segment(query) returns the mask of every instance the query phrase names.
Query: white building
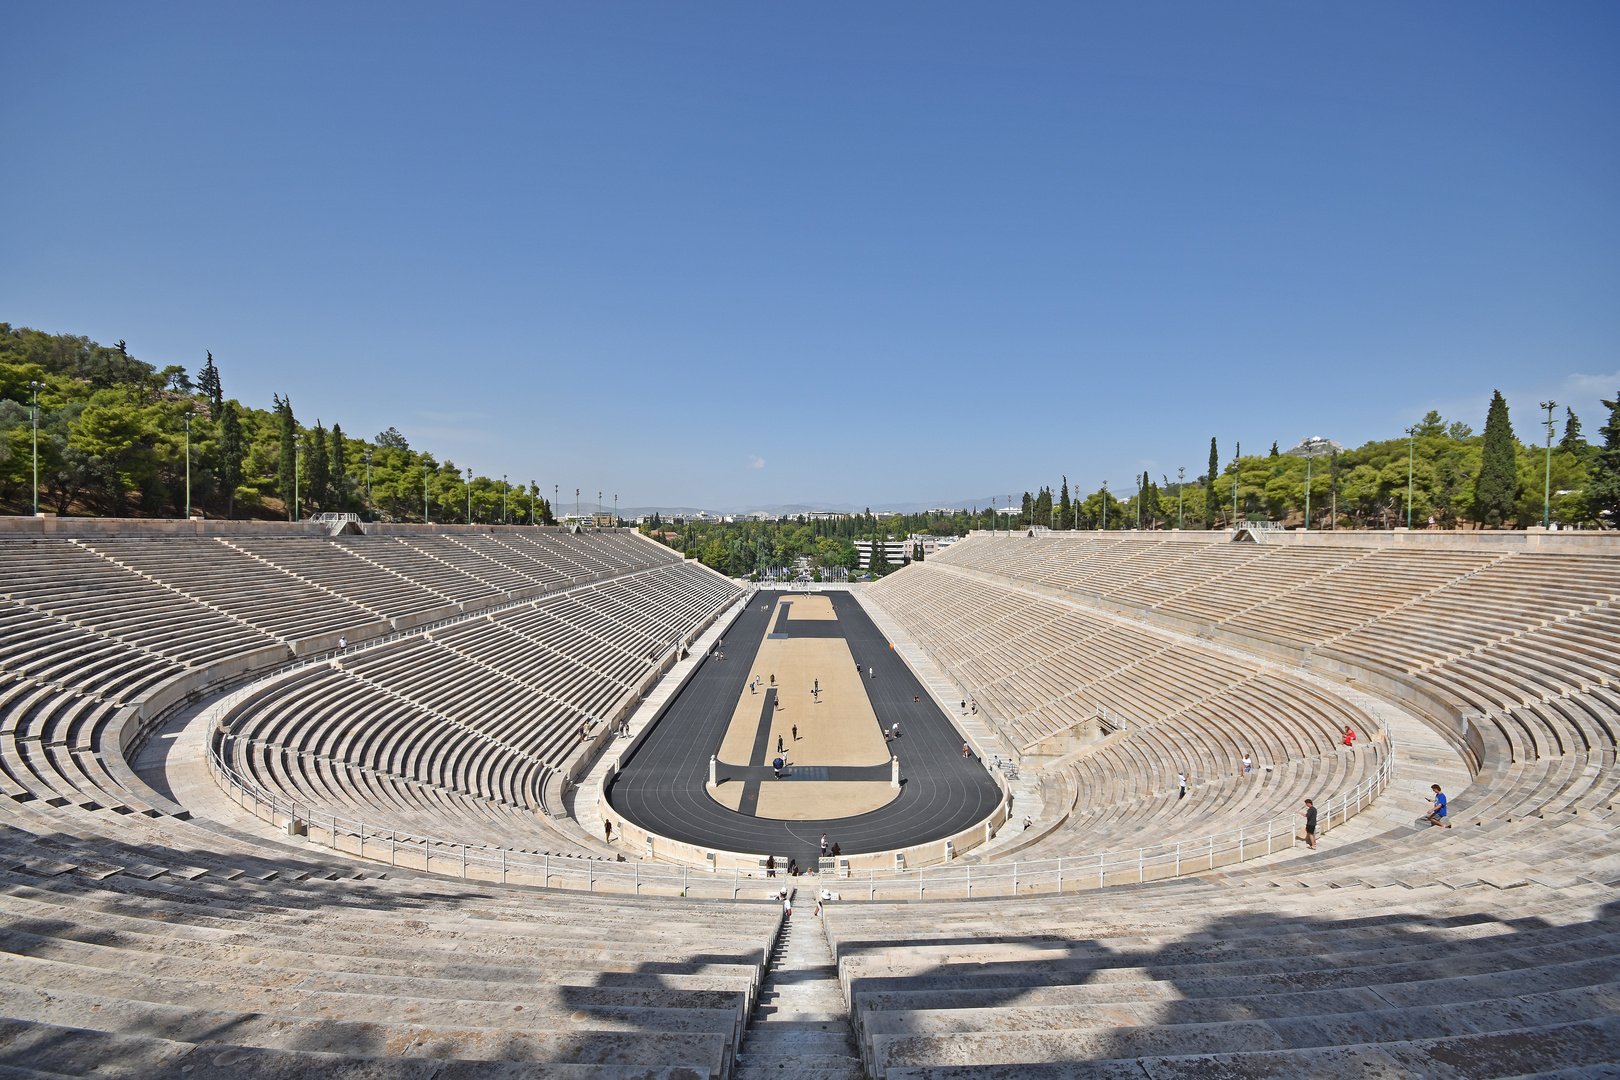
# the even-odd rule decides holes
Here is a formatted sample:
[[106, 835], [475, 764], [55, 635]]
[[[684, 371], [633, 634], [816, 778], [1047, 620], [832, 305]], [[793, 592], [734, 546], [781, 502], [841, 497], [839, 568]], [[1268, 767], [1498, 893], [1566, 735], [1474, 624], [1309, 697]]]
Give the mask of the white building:
[[955, 536], [943, 537], [937, 537], [927, 534], [910, 534], [907, 539], [907, 544], [914, 549], [919, 546], [925, 559], [948, 547], [960, 538]]
[[[892, 565], [898, 566], [910, 561], [910, 542], [906, 540], [889, 539], [881, 542], [886, 560]], [[874, 540], [855, 540], [853, 542], [860, 556], [859, 568], [863, 570], [870, 569]]]

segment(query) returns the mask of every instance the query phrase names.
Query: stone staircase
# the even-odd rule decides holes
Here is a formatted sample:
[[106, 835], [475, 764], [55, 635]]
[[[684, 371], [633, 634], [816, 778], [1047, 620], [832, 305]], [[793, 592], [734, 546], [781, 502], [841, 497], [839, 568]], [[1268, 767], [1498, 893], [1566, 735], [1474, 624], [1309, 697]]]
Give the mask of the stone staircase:
[[736, 1080], [859, 1080], [864, 1076], [824, 927], [815, 914], [814, 892], [807, 889], [795, 896], [795, 914], [782, 925], [734, 1073]]

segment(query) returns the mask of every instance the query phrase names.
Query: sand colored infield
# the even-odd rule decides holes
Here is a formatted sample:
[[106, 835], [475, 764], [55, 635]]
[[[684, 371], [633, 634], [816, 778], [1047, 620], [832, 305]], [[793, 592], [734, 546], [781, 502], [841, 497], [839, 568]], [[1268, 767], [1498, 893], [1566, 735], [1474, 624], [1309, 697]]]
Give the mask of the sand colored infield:
[[[855, 816], [879, 809], [898, 797], [900, 790], [883, 781], [797, 781], [786, 779], [760, 782], [753, 816], [781, 820], [817, 820]], [[706, 794], [728, 809], [738, 810], [747, 787], [746, 782], [731, 780], [717, 786], [705, 785]]]
[[[776, 756], [780, 738], [784, 756], [795, 765], [868, 766], [886, 764], [891, 754], [869, 700], [862, 676], [856, 672], [853, 658], [843, 637], [771, 638], [767, 630], [751, 673], [760, 676], [757, 689], [743, 688], [718, 755], [722, 763], [735, 765], [766, 765]], [[775, 678], [777, 708], [769, 720], [769, 737], [763, 759], [752, 760], [772, 674]], [[819, 600], [832, 615], [832, 605], [826, 596], [812, 596], [811, 608]], [[805, 597], [792, 597], [791, 623]], [[770, 626], [774, 627], [778, 612], [772, 611]], [[818, 679], [820, 695], [811, 694]], [[792, 728], [799, 728], [796, 740]]]
[[716, 785], [706, 784], [705, 789], [708, 795], [727, 808], [734, 811], [738, 810], [746, 785], [745, 781], [738, 781], [734, 780]]
[[785, 595], [781, 600], [792, 604], [788, 616], [789, 621], [807, 620], [816, 621], [836, 621], [837, 616], [830, 597], [824, 594]]
[[816, 820], [857, 816], [880, 808], [898, 797], [900, 790], [883, 781], [772, 781], [761, 782], [755, 816], [781, 820]]

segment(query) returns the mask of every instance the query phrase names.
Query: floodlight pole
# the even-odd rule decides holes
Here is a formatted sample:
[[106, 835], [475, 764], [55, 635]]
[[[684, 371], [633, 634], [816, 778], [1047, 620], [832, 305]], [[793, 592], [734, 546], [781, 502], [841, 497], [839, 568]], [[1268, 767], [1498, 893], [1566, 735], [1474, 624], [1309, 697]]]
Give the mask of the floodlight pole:
[[295, 431], [295, 485], [293, 510], [294, 514], [293, 521], [301, 521], [301, 509], [299, 495], [299, 484], [300, 476], [299, 459], [301, 448], [298, 443]]
[[1406, 514], [1406, 527], [1410, 531], [1412, 516], [1413, 479], [1413, 468], [1416, 425], [1405, 430], [1409, 437], [1409, 475]]
[[428, 467], [425, 462], [423, 466], [424, 474], [424, 523], [430, 523], [429, 510], [429, 485]]
[[503, 474], [503, 506], [502, 525], [508, 524], [509, 509], [508, 505], [509, 489], [508, 474]]
[[1178, 531], [1184, 530], [1184, 481], [1185, 467], [1178, 467]]
[[364, 457], [366, 465], [366, 498], [367, 520], [371, 521], [373, 517], [372, 502], [371, 468], [372, 458], [372, 451], [369, 447], [364, 450]]
[[1550, 400], [1540, 403], [1541, 408], [1547, 410], [1547, 419], [1543, 422], [1547, 429], [1546, 456], [1546, 467], [1544, 483], [1544, 530], [1550, 526], [1550, 466], [1551, 444], [1554, 426], [1552, 414], [1558, 402]]
[[537, 522], [536, 508], [537, 500], [537, 482], [531, 478], [530, 488], [531, 500], [531, 527], [535, 526]]
[[1107, 531], [1108, 499], [1108, 481], [1105, 479], [1102, 484], [1102, 531]]
[[190, 520], [191, 496], [191, 463], [189, 445], [191, 413], [189, 407], [184, 416], [186, 432], [185, 441], [186, 467], [186, 487], [185, 516], [188, 521]]
[[38, 398], [38, 390], [41, 384], [38, 380], [31, 380], [29, 384], [32, 392], [31, 418], [32, 422], [33, 490], [33, 511], [36, 518], [39, 514], [38, 453], [38, 421], [39, 417]]
[[472, 522], [471, 495], [471, 488], [473, 476], [473, 469], [469, 466], [467, 469], [467, 521], [470, 526]]

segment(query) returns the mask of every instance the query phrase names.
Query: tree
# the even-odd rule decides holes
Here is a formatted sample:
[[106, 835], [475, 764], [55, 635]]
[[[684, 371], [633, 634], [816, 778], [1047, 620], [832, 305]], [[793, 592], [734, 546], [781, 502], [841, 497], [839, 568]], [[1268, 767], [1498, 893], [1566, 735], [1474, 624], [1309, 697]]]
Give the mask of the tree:
[[1507, 403], [1499, 391], [1495, 391], [1487, 414], [1481, 467], [1475, 483], [1474, 518], [1485, 524], [1498, 527], [1512, 518], [1518, 490], [1516, 444], [1510, 423]]
[[235, 491], [242, 481], [242, 464], [248, 452], [235, 402], [223, 404], [219, 412], [220, 436], [219, 446], [220, 478], [228, 493], [228, 517], [234, 518]]
[[208, 397], [210, 409], [210, 417], [218, 419], [221, 414], [223, 403], [221, 380], [210, 350], [197, 381], [197, 390]]
[[1446, 434], [1446, 425], [1438, 411], [1430, 410], [1416, 426], [1416, 436], [1420, 438], [1436, 437]]
[[1269, 457], [1275, 459], [1279, 457], [1278, 443], [1274, 440]]
[[385, 431], [377, 435], [374, 441], [377, 447], [382, 448], [398, 449], [404, 451], [409, 451], [409, 446], [404, 436], [394, 427], [390, 427]]
[[318, 419], [314, 430], [305, 432], [305, 469], [308, 488], [303, 497], [315, 511], [325, 510], [330, 482], [330, 464], [326, 430]]
[[1590, 449], [1589, 445], [1583, 437], [1581, 431], [1581, 424], [1577, 415], [1570, 408], [1566, 407], [1566, 422], [1563, 435], [1557, 446], [1560, 451], [1574, 454], [1578, 457], [1584, 457]]
[[330, 471], [332, 482], [334, 508], [340, 511], [348, 510], [348, 483], [346, 441], [339, 424], [334, 423], [330, 438]]
[[1620, 522], [1620, 392], [1614, 400], [1602, 400], [1602, 404], [1611, 410], [1608, 422], [1598, 430], [1603, 439], [1602, 445], [1593, 449], [1589, 457], [1590, 477], [1586, 487], [1588, 512], [1606, 525], [1613, 526]]
[[1216, 479], [1220, 472], [1216, 438], [1212, 437], [1210, 443], [1208, 470], [1205, 480], [1205, 512], [1206, 528], [1215, 529], [1218, 503], [1216, 498], [1215, 487]]
[[879, 537], [872, 542], [872, 552], [869, 563], [869, 571], [875, 576], [882, 576], [890, 572], [893, 568], [888, 561], [886, 551], [886, 545], [883, 538]]
[[297, 429], [289, 398], [273, 395], [276, 411], [279, 421], [279, 457], [277, 477], [277, 490], [282, 499], [288, 521], [296, 520], [299, 515], [299, 509], [296, 505], [295, 493], [297, 489], [297, 466], [296, 449]]
[[1071, 529], [1075, 527], [1072, 517], [1070, 496], [1065, 474], [1062, 479], [1058, 512], [1058, 518], [1057, 529]]

